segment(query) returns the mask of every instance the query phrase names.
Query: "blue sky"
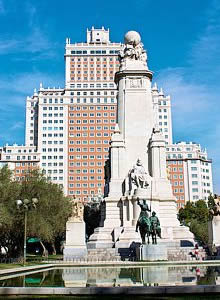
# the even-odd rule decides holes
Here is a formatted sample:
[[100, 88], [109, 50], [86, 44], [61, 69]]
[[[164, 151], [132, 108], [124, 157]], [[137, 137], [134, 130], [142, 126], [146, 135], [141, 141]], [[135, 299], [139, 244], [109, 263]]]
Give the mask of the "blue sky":
[[44, 86], [64, 86], [64, 55], [65, 38], [70, 37], [72, 42], [86, 40], [86, 28], [104, 26], [110, 29], [110, 36], [112, 41], [119, 42], [123, 40], [124, 33], [129, 30], [135, 30], [141, 33], [143, 42], [148, 52], [148, 65], [154, 73], [154, 80], [163, 88], [165, 93], [171, 95], [172, 99], [173, 126], [174, 140], [195, 141], [199, 143], [208, 150], [209, 157], [213, 159], [214, 191], [220, 193], [220, 157], [219, 153], [220, 143], [219, 101], [220, 89], [220, 0], [187, 0], [183, 1], [173, 0], [166, 1], [162, 0], [90, 1], [56, 0], [0, 0], [0, 145], [16, 142], [19, 144], [24, 143], [25, 103], [26, 96], [32, 94], [35, 87], [39, 87], [39, 83], [43, 82]]

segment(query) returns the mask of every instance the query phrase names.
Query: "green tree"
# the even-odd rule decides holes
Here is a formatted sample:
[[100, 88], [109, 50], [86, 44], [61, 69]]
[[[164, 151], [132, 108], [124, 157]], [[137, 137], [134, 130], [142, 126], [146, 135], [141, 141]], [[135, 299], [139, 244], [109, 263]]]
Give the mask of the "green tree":
[[215, 202], [214, 198], [218, 197], [216, 196], [218, 195], [214, 195], [214, 196], [210, 194], [210, 196], [208, 198], [208, 206], [209, 210], [213, 210], [214, 212], [215, 208]]
[[100, 203], [88, 203], [84, 208], [84, 220], [86, 224], [86, 233], [88, 237], [94, 233], [94, 229], [98, 227], [100, 222], [101, 216], [101, 214]]
[[189, 227], [191, 232], [194, 234], [196, 239], [203, 244], [207, 244], [208, 242], [208, 227], [209, 213], [209, 209], [207, 205], [205, 200], [199, 200], [195, 202], [192, 202], [188, 201], [185, 206], [185, 207], [180, 209], [179, 212], [178, 217], [181, 223]]
[[22, 216], [18, 215], [16, 210], [15, 199], [19, 199], [20, 192], [21, 188], [19, 184], [12, 180], [12, 172], [5, 165], [0, 171], [0, 247], [3, 247], [7, 251], [9, 256], [13, 256], [17, 254], [15, 253], [21, 252], [22, 248], [22, 231], [19, 229], [22, 223]]
[[7, 248], [9, 256], [13, 256], [20, 255], [23, 247], [24, 214], [16, 208], [15, 200], [20, 199], [26, 199], [38, 198], [39, 201], [35, 210], [31, 210], [28, 212], [27, 235], [33, 237], [38, 237], [42, 241], [48, 242], [52, 244], [55, 251], [54, 243], [57, 237], [63, 234], [65, 230], [66, 221], [71, 214], [71, 206], [70, 199], [64, 196], [62, 189], [56, 184], [49, 182], [40, 171], [36, 170], [31, 172], [26, 175], [24, 180], [20, 183], [13, 181], [11, 171], [6, 167], [0, 170], [0, 205], [1, 209], [0, 218], [0, 245]]
[[70, 199], [64, 196], [62, 189], [58, 185], [51, 182], [47, 180], [43, 174], [38, 171], [34, 171], [29, 174], [21, 184], [21, 195], [25, 198], [38, 198], [39, 202], [37, 205], [37, 209], [29, 212], [28, 221], [29, 235], [38, 237], [42, 240], [51, 243], [55, 253], [55, 241], [56, 237], [61, 235], [65, 230], [66, 223], [72, 211], [71, 207]]

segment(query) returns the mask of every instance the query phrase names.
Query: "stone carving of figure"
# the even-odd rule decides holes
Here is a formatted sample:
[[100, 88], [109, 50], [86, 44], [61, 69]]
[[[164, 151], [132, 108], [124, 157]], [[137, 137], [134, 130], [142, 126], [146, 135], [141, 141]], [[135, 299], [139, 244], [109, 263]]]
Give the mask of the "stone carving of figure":
[[129, 172], [131, 180], [135, 185], [138, 188], [143, 188], [145, 189], [149, 186], [148, 181], [148, 175], [140, 159], [138, 159], [135, 166], [134, 165], [133, 169]]
[[72, 204], [72, 214], [70, 218], [71, 221], [76, 222], [83, 222], [84, 206], [82, 202], [81, 204], [81, 202], [74, 199], [72, 202], [71, 200]]
[[170, 180], [170, 167], [168, 166], [166, 167], [167, 179]]
[[143, 50], [140, 56], [140, 60], [145, 63], [146, 63], [147, 59], [147, 54], [146, 50]]
[[146, 65], [147, 55], [146, 51], [143, 49], [143, 45], [141, 42], [141, 38], [138, 32], [134, 31], [130, 31], [126, 33], [125, 38], [125, 44], [122, 49], [122, 50], [119, 51], [119, 60], [122, 64], [125, 60], [137, 60], [141, 61]]
[[215, 204], [214, 205], [213, 209], [210, 210], [210, 214], [213, 216], [220, 216], [220, 197], [215, 196], [214, 201]]

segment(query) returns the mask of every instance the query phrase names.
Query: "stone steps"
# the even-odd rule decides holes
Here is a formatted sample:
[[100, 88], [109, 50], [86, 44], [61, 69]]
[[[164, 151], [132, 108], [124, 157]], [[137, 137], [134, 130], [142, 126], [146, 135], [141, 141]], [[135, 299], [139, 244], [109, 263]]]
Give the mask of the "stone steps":
[[[190, 246], [187, 250], [187, 248], [181, 249], [182, 248], [176, 249], [168, 249], [168, 260], [171, 261], [191, 261], [195, 259], [192, 255], [191, 253], [194, 253], [194, 248], [190, 248]], [[206, 256], [205, 250], [201, 248], [200, 250], [199, 248], [199, 256], [198, 254], [199, 260], [204, 260]]]
[[87, 259], [93, 261], [91, 260], [106, 261], [119, 261], [121, 260], [120, 256], [117, 252], [116, 249], [112, 248], [102, 249], [104, 248], [100, 248], [98, 249], [88, 249], [87, 258]]

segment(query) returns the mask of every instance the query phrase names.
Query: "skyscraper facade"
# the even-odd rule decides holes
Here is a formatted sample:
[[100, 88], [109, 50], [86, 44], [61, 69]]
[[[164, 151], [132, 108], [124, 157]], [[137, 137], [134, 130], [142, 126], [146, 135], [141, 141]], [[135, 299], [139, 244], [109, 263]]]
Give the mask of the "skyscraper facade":
[[187, 201], [195, 201], [201, 199], [208, 200], [209, 195], [213, 193], [212, 163], [212, 160], [208, 158], [207, 151], [202, 149], [200, 145], [196, 143], [190, 142], [179, 142], [179, 143], [167, 145], [166, 151], [167, 157], [168, 175], [172, 185], [173, 193], [177, 200], [178, 208], [183, 207]]

